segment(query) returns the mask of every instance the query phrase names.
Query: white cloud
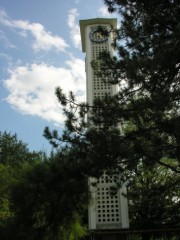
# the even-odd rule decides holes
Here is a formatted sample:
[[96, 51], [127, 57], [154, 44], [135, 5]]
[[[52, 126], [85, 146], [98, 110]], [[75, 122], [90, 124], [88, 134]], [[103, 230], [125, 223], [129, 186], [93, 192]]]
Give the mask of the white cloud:
[[[117, 18], [117, 21], [120, 17], [116, 12], [114, 13], [110, 13], [109, 14], [108, 9], [104, 4], [103, 6], [99, 8], [98, 12], [101, 16], [102, 17], [103, 17], [107, 18], [105, 17], [110, 18]], [[120, 27], [119, 22], [118, 20], [117, 22], [117, 28], [119, 28]]]
[[77, 9], [72, 9], [69, 11], [68, 18], [68, 22], [67, 22], [70, 29], [70, 33], [73, 44], [75, 47], [81, 49], [81, 43], [80, 30], [79, 26], [76, 22], [76, 18], [80, 15], [79, 14]]
[[108, 9], [105, 5], [101, 7], [98, 11], [103, 17], [109, 17], [113, 15], [108, 12]]
[[55, 88], [60, 86], [66, 94], [70, 91], [73, 91], [77, 97], [79, 101], [85, 100], [85, 79], [84, 62], [80, 59], [72, 58], [66, 62], [67, 68], [59, 68], [45, 64], [46, 63], [28, 65], [15, 67], [14, 69], [9, 70], [10, 74], [10, 77], [4, 81], [4, 85], [9, 92], [9, 94], [6, 100], [12, 107], [24, 114], [28, 114], [40, 117], [48, 121], [51, 121], [58, 125], [63, 123], [64, 119], [62, 112], [61, 107], [56, 98], [55, 93]]
[[58, 36], [53, 36], [51, 32], [46, 31], [46, 30], [42, 24], [36, 23], [29, 23], [28, 21], [20, 20], [13, 20], [8, 17], [6, 13], [2, 10], [0, 10], [0, 24], [11, 28], [20, 30], [21, 37], [22, 36], [26, 38], [29, 32], [34, 38], [34, 41], [32, 46], [34, 50], [39, 51], [39, 50], [43, 50], [47, 51], [53, 49], [55, 49], [59, 51], [64, 51], [68, 46], [68, 45], [65, 41], [65, 40]]

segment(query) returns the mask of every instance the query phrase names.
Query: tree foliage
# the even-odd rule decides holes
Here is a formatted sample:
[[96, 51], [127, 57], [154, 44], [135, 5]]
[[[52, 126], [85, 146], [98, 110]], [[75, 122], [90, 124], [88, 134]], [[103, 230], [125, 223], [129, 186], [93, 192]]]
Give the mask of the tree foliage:
[[74, 239], [79, 236], [83, 236], [86, 232], [85, 228], [81, 225], [81, 216], [87, 207], [88, 196], [87, 181], [73, 164], [71, 161], [66, 158], [66, 154], [62, 153], [58, 153], [49, 160], [39, 165], [30, 172], [24, 176], [24, 180], [14, 187], [11, 195], [12, 199], [12, 209], [14, 210], [15, 220], [14, 226], [15, 230], [17, 225], [19, 229], [17, 233], [17, 239], [53, 239], [51, 240], [60, 239]]
[[16, 134], [13, 135], [9, 133], [5, 132], [0, 132], [0, 238], [6, 239], [7, 235], [9, 232], [10, 224], [14, 217], [14, 212], [11, 208], [11, 196], [12, 188], [18, 183], [22, 180], [22, 176], [27, 172], [32, 170], [34, 166], [40, 162], [43, 158], [43, 154], [40, 152], [30, 152], [26, 144], [19, 140], [18, 139]]
[[[163, 164], [163, 157], [167, 157], [172, 159], [172, 165], [169, 165], [175, 170], [179, 170], [178, 168], [180, 157], [179, 152], [180, 148], [179, 139], [179, 128], [180, 118], [179, 114], [180, 78], [179, 72], [180, 66], [180, 59], [179, 55], [180, 43], [180, 27], [178, 18], [180, 11], [180, 6], [179, 1], [121, 1], [109, 1], [105, 1], [110, 11], [116, 11], [122, 15], [121, 27], [118, 32], [118, 39], [120, 43], [117, 43], [118, 58], [105, 58], [106, 53], [102, 54], [103, 61], [101, 69], [102, 75], [106, 76], [106, 71], [112, 69], [112, 76], [114, 81], [119, 83], [121, 88], [118, 97], [117, 118], [126, 125], [127, 120], [135, 127], [127, 133], [129, 141], [136, 147], [136, 142], [139, 148], [133, 153], [140, 152], [147, 158], [149, 162], [158, 162]], [[122, 39], [125, 44], [121, 44]]]
[[[167, 167], [156, 164], [155, 166], [148, 166], [143, 164], [141, 161], [134, 170], [129, 173], [130, 175], [128, 183], [129, 187], [128, 188], [129, 212], [130, 218], [130, 224], [131, 228], [151, 230], [152, 229], [178, 228], [180, 220], [180, 198], [179, 200], [180, 193], [178, 188], [180, 181], [178, 174], [168, 169]], [[146, 232], [141, 234], [143, 239], [147, 240], [153, 237], [158, 237], [157, 233], [150, 232]], [[161, 232], [159, 235], [161, 236]]]
[[17, 135], [12, 135], [5, 132], [0, 134], [0, 210], [0, 238], [4, 240], [8, 239], [29, 240], [43, 240], [50, 239], [54, 240], [58, 239], [73, 240], [78, 237], [82, 237], [86, 235], [86, 211], [89, 197], [88, 195], [87, 178], [79, 171], [79, 167], [76, 160], [68, 157], [68, 151], [64, 148], [55, 154], [48, 156], [41, 152], [30, 152], [27, 147], [22, 141], [18, 140]]
[[[67, 117], [65, 124], [66, 128], [62, 136], [52, 133], [46, 129], [46, 134], [53, 143], [61, 141], [71, 144], [75, 149], [79, 149], [79, 158], [83, 157], [88, 169], [92, 170], [92, 174], [98, 174], [96, 170], [109, 170], [118, 169], [122, 171], [127, 168], [133, 168], [139, 160], [143, 160], [147, 164], [159, 163], [168, 167], [174, 171], [179, 172], [180, 149], [180, 117], [179, 113], [180, 95], [180, 77], [179, 73], [180, 65], [180, 37], [179, 16], [180, 10], [179, 1], [112, 1], [105, 1], [110, 11], [117, 11], [121, 16], [121, 22], [120, 29], [116, 29], [117, 41], [113, 44], [117, 51], [117, 56], [112, 57], [106, 52], [102, 52], [99, 57], [99, 69], [96, 73], [107, 81], [107, 78], [111, 84], [118, 84], [120, 89], [118, 93], [114, 96], [95, 100], [92, 107], [82, 102], [78, 107], [75, 102], [75, 98], [71, 92], [69, 97], [64, 95], [59, 87], [56, 92], [59, 100], [64, 107], [64, 112]], [[172, 160], [168, 164], [163, 160], [167, 158]], [[116, 127], [121, 123], [121, 131]], [[92, 169], [96, 165], [97, 167], [94, 173]], [[127, 131], [128, 125], [132, 126]], [[88, 123], [86, 119], [88, 111]]]

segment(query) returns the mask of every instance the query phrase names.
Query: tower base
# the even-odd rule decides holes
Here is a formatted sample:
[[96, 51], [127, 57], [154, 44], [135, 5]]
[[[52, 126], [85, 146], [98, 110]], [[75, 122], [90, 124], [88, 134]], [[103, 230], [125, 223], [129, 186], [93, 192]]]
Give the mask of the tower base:
[[102, 230], [104, 231], [90, 231], [90, 239], [93, 240], [129, 240], [129, 236], [128, 232], [122, 230], [118, 231]]

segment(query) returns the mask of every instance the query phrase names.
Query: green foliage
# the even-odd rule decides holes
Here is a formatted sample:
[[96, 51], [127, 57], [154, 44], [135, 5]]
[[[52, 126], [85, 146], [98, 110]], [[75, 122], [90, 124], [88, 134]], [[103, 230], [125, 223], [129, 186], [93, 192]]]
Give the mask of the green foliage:
[[51, 156], [51, 159], [38, 165], [31, 171], [24, 175], [23, 180], [14, 186], [11, 196], [12, 200], [12, 208], [14, 212], [14, 217], [15, 219], [13, 227], [15, 230], [18, 226], [19, 231], [13, 232], [17, 239], [60, 239], [72, 239], [76, 236], [82, 236], [86, 233], [80, 223], [80, 214], [87, 208], [88, 196], [87, 181], [85, 177], [80, 173], [78, 168], [75, 168], [74, 164], [71, 159], [67, 159], [67, 153], [64, 151]]
[[18, 139], [16, 135], [12, 135], [5, 132], [3, 133], [0, 132], [0, 236], [3, 240], [7, 239], [11, 228], [11, 222], [14, 221], [14, 211], [11, 207], [12, 201], [11, 196], [12, 188], [18, 183], [22, 180], [23, 175], [27, 172], [32, 170], [35, 165], [43, 159], [43, 155], [41, 152], [37, 153], [33, 152], [33, 153], [29, 152], [27, 145], [20, 141]]
[[[92, 62], [92, 66], [97, 74], [105, 80], [112, 84], [118, 84], [120, 88], [119, 92], [115, 96], [111, 97], [106, 96], [102, 99], [96, 99], [92, 107], [85, 104], [76, 104], [74, 96], [70, 94], [69, 99], [64, 95], [60, 89], [56, 93], [59, 100], [65, 107], [64, 112], [66, 116], [65, 129], [63, 135], [60, 137], [49, 132], [49, 140], [58, 147], [60, 141], [65, 142], [69, 147], [73, 146], [73, 149], [77, 149], [77, 157], [85, 162], [85, 168], [92, 169], [86, 174], [95, 175], [101, 174], [105, 170], [112, 171], [119, 168], [120, 172], [126, 169], [133, 169], [140, 159], [151, 165], [158, 163], [167, 167], [176, 172], [180, 172], [179, 168], [180, 154], [180, 117], [179, 113], [180, 79], [179, 75], [180, 63], [180, 37], [179, 18], [180, 8], [179, 1], [139, 1], [135, 0], [121, 1], [107, 1], [105, 2], [111, 11], [116, 11], [121, 14], [121, 22], [120, 29], [116, 30], [117, 35], [116, 46], [118, 55], [112, 58], [108, 52], [102, 52], [97, 60]], [[167, 163], [163, 160], [168, 158], [173, 160]], [[122, 126], [118, 130], [118, 125]], [[90, 127], [94, 125], [96, 128]]]
[[0, 163], [7, 165], [8, 164], [11, 166], [13, 166], [18, 169], [19, 165], [21, 168], [22, 164], [22, 163], [26, 163], [33, 162], [37, 159], [42, 158], [42, 153], [40, 152], [38, 153], [34, 152], [30, 152], [26, 144], [19, 140], [18, 139], [16, 134], [12, 135], [9, 133], [5, 133], [7, 132], [1, 133], [0, 131]]
[[[84, 224], [80, 218], [84, 218], [88, 202], [88, 195], [87, 180], [85, 176], [81, 173], [75, 157], [69, 158], [70, 155], [65, 148], [55, 154], [52, 153], [50, 157], [45, 156], [43, 153], [29, 152], [26, 144], [18, 140], [17, 136], [5, 133], [0, 133], [0, 181], [0, 238], [4, 240], [8, 239], [29, 240], [49, 240], [62, 239], [67, 240], [80, 238], [86, 235], [86, 229]], [[54, 136], [58, 135], [54, 130]]]
[[12, 214], [9, 208], [9, 188], [11, 185], [13, 181], [12, 174], [12, 169], [8, 166], [6, 166], [2, 164], [0, 164], [0, 177], [1, 175], [0, 182], [0, 223], [3, 224]]
[[180, 180], [178, 175], [167, 168], [156, 164], [155, 166], [148, 166], [140, 162], [137, 167], [130, 173], [130, 177], [128, 183], [129, 187], [128, 198], [130, 202], [129, 206], [131, 218], [131, 226], [142, 229], [147, 229], [167, 227], [173, 227], [178, 226], [180, 220], [179, 217], [180, 216], [179, 209], [180, 203], [179, 199], [180, 195], [178, 188], [179, 182]]
[[[130, 227], [138, 229], [154, 229], [175, 228], [179, 228], [180, 216], [180, 211], [179, 213], [180, 205], [180, 194], [178, 186], [180, 182], [179, 175], [165, 167], [157, 164], [153, 166], [148, 166], [141, 162], [140, 162], [135, 169], [130, 172], [128, 184], [129, 216], [130, 214]], [[158, 233], [148, 232], [144, 233], [141, 233], [142, 239], [155, 239], [153, 238], [161, 239], [161, 232]], [[167, 164], [169, 160], [166, 159]]]

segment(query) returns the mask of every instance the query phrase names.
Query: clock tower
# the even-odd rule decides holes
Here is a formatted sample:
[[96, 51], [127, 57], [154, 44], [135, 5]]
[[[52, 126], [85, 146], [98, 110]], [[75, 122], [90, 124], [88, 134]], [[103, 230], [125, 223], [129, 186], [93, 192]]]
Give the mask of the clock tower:
[[[106, 94], [109, 95], [114, 95], [117, 91], [117, 86], [105, 83], [99, 78], [95, 75], [93, 70], [91, 64], [92, 61], [97, 59], [99, 55], [99, 53], [103, 51], [107, 51], [113, 54], [113, 50], [111, 44], [112, 46], [114, 36], [112, 29], [116, 27], [117, 23], [117, 19], [113, 19], [97, 18], [98, 19], [80, 20], [81, 39], [82, 43], [82, 51], [86, 53], [86, 59], [85, 63], [86, 73], [86, 88], [87, 102], [91, 105], [93, 104], [93, 100], [97, 97], [101, 98], [105, 96]], [[109, 34], [104, 34], [103, 32], [107, 33]]]
[[[95, 74], [93, 69], [91, 65], [92, 61], [96, 60], [102, 51], [108, 51], [112, 56], [114, 51], [112, 47], [112, 44], [114, 40], [114, 33], [113, 29], [116, 29], [117, 25], [117, 19], [101, 18], [95, 18], [97, 19], [80, 20], [80, 26], [82, 46], [82, 51], [86, 53], [85, 63], [86, 75], [86, 85], [87, 103], [92, 106], [94, 98], [99, 98], [103, 99], [104, 95], [108, 95], [112, 96], [118, 92], [117, 86], [104, 82], [100, 77]], [[89, 209], [88, 213], [89, 217], [89, 231], [102, 231], [124, 229], [129, 227], [128, 209], [127, 198], [125, 197], [126, 193], [126, 187], [124, 186], [115, 194], [111, 195], [111, 187], [115, 185], [119, 179], [119, 175], [113, 176], [109, 176], [105, 173], [98, 179], [94, 179], [90, 178], [89, 181], [90, 190], [92, 195], [92, 200], [89, 205]], [[110, 239], [115, 239], [117, 238], [111, 235]], [[103, 239], [107, 239], [106, 235], [101, 238]]]

